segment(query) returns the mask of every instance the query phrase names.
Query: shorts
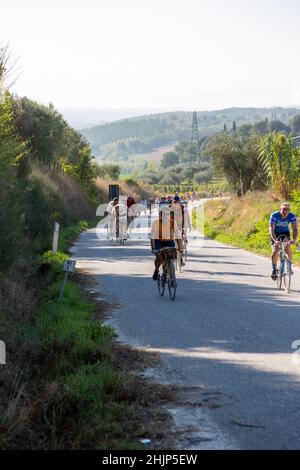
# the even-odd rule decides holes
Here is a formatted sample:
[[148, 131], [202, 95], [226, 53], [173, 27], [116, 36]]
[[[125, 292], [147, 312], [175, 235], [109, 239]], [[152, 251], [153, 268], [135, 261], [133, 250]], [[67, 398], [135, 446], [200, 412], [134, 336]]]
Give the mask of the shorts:
[[159, 250], [163, 248], [175, 248], [175, 241], [173, 240], [162, 240], [156, 239], [155, 242], [155, 250]]
[[[275, 232], [275, 237], [281, 241], [283, 241], [285, 237], [286, 238], [291, 239], [291, 236], [289, 232], [283, 232], [285, 233], [277, 234]], [[274, 249], [275, 247], [275, 243], [273, 239], [270, 240], [270, 246], [271, 244]]]

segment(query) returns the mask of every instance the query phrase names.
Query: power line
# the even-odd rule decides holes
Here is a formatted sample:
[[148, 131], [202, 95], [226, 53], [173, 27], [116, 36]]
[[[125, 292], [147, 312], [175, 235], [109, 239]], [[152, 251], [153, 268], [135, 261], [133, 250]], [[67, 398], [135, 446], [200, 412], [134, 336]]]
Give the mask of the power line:
[[194, 146], [195, 142], [197, 146], [196, 147], [197, 155], [199, 155], [200, 149], [200, 144], [198, 127], [197, 112], [195, 111], [193, 112], [192, 129], [191, 141], [190, 158], [190, 169], [192, 165], [192, 159]]

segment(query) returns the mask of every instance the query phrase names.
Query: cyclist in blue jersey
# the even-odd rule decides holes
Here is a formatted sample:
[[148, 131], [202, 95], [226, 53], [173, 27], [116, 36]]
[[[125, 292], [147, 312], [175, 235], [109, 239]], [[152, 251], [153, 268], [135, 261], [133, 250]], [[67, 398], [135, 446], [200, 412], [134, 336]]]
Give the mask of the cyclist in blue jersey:
[[[271, 214], [269, 231], [271, 239], [271, 244], [273, 249], [272, 256], [272, 274], [271, 276], [273, 280], [276, 280], [277, 276], [276, 268], [280, 242], [285, 238], [289, 238], [289, 242], [286, 247], [286, 252], [288, 256], [291, 264], [292, 262], [292, 254], [291, 245], [296, 243], [297, 238], [298, 234], [298, 228], [297, 219], [295, 215], [290, 211], [290, 203], [282, 203], [280, 210]], [[293, 235], [292, 240], [289, 227], [291, 224], [293, 231]]]

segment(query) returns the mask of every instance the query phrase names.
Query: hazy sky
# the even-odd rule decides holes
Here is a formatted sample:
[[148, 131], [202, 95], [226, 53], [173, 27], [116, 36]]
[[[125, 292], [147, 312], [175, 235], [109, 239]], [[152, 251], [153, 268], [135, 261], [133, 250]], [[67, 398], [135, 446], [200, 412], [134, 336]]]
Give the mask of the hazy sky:
[[9, 43], [15, 56], [21, 56], [19, 63], [23, 72], [14, 89], [19, 95], [26, 95], [44, 103], [53, 102], [55, 106], [118, 108], [212, 109], [235, 106], [245, 106], [300, 105], [300, 0], [50, 0], [0, 0], [0, 16], [1, 22], [0, 43]]

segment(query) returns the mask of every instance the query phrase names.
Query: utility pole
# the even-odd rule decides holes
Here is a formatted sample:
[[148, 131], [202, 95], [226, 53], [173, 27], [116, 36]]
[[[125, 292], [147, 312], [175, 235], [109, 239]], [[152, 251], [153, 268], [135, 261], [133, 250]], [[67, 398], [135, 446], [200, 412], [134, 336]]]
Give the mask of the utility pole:
[[245, 197], [244, 196], [244, 189], [242, 177], [242, 171], [241, 169], [239, 170], [240, 176], [240, 184], [241, 198]]
[[192, 129], [191, 141], [190, 158], [190, 169], [192, 166], [192, 162], [193, 150], [196, 143], [196, 151], [198, 156], [200, 152], [200, 147], [199, 134], [198, 127], [197, 112], [195, 111], [193, 112]]

